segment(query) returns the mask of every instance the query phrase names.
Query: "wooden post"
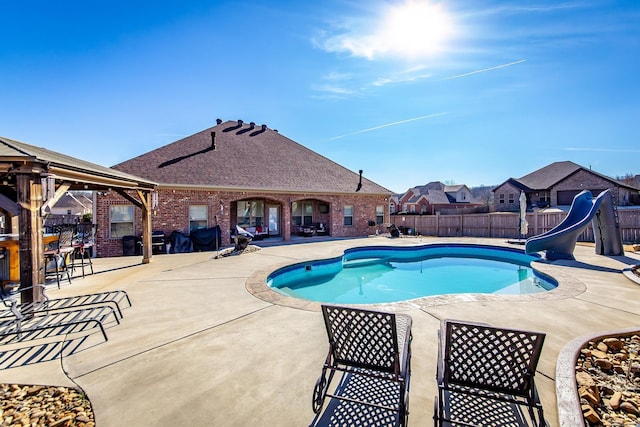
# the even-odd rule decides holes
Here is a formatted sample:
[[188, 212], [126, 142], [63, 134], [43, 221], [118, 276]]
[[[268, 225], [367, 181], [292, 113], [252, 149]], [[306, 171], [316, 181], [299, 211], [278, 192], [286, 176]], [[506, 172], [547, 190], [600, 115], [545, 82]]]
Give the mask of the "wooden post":
[[151, 191], [139, 191], [138, 193], [142, 203], [141, 205], [142, 215], [142, 264], [151, 263], [152, 253], [152, 231], [151, 208]]
[[[16, 174], [17, 194], [17, 204], [21, 207], [19, 227], [20, 288], [26, 288], [38, 284], [44, 284], [45, 279], [43, 245], [43, 226], [41, 218], [42, 196], [42, 187], [40, 173], [28, 172]], [[23, 302], [43, 301], [42, 289], [38, 287], [20, 293]]]

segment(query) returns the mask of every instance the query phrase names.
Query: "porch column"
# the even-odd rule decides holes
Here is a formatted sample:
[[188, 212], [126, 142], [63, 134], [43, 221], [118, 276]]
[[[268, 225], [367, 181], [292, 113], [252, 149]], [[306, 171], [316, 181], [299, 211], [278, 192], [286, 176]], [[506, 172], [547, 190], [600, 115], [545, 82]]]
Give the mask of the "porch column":
[[[43, 227], [41, 215], [41, 209], [43, 202], [41, 178], [40, 173], [29, 172], [16, 174], [17, 192], [17, 204], [21, 207], [19, 217], [19, 247], [20, 269], [20, 288], [26, 288], [38, 284], [45, 284], [43, 245]], [[38, 287], [30, 290], [22, 291], [21, 296], [23, 302], [43, 301], [42, 289]]]

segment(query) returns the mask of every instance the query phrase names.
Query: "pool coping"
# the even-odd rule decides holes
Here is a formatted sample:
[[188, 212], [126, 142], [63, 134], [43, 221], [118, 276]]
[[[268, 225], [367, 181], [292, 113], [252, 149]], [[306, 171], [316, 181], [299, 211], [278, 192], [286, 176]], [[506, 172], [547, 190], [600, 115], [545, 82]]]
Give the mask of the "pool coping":
[[[565, 273], [562, 269], [564, 263], [571, 263], [571, 261], [558, 262], [558, 261], [551, 262], [544, 259], [532, 261], [531, 267], [538, 272], [549, 276], [556, 280], [559, 285], [554, 289], [549, 291], [524, 295], [482, 294], [474, 293], [438, 295], [397, 302], [369, 304], [344, 304], [372, 307], [377, 309], [398, 312], [449, 304], [468, 302], [515, 301], [519, 302], [553, 300], [571, 298], [586, 291], [586, 285], [581, 281]], [[257, 298], [272, 304], [293, 308], [317, 312], [321, 310], [322, 303], [291, 297], [280, 293], [267, 286], [267, 277], [276, 270], [291, 265], [318, 260], [310, 258], [303, 260], [282, 262], [267, 269], [261, 269], [256, 271], [246, 280], [245, 285], [247, 291]], [[342, 256], [345, 251], [343, 247], [328, 256], [320, 259]], [[504, 246], [496, 245], [476, 245], [500, 249], [504, 249]], [[442, 243], [428, 243], [423, 246], [440, 245]]]

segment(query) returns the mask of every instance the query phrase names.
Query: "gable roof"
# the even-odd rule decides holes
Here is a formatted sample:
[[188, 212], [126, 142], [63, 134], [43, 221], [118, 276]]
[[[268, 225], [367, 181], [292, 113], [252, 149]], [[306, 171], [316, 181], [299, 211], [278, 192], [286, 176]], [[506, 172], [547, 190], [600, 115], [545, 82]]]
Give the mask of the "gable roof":
[[510, 178], [501, 184], [495, 187], [492, 191], [508, 183], [524, 191], [543, 190], [548, 190], [558, 183], [581, 170], [590, 173], [621, 187], [637, 190], [633, 187], [616, 180], [612, 178], [589, 169], [570, 161], [558, 161], [550, 164], [542, 168], [528, 174], [518, 179]]
[[[332, 193], [355, 193], [360, 181], [359, 175], [269, 128], [265, 125], [259, 126], [241, 121], [218, 121], [217, 125], [113, 166], [120, 171], [139, 174], [164, 186], [211, 188], [260, 191]], [[391, 194], [391, 191], [363, 177], [362, 186], [357, 194]]]
[[150, 189], [155, 187], [155, 183], [146, 180], [134, 175], [92, 163], [50, 150], [0, 136], [0, 173], [10, 173], [14, 163], [21, 163], [42, 164], [49, 173], [56, 178], [67, 181], [72, 184], [72, 188], [84, 189], [84, 184], [90, 184], [94, 186], [107, 187], [111, 186], [134, 189]]
[[538, 189], [538, 190], [551, 188], [554, 185], [584, 167], [570, 161], [561, 161], [552, 163], [518, 179], [518, 181], [531, 189]]
[[399, 197], [402, 199], [406, 195], [412, 195], [403, 203], [410, 204], [417, 204], [422, 198], [432, 204], [447, 204], [458, 203], [453, 195], [448, 193], [454, 193], [463, 188], [469, 188], [465, 185], [454, 185], [448, 186], [439, 181], [435, 181], [424, 185], [413, 187]]

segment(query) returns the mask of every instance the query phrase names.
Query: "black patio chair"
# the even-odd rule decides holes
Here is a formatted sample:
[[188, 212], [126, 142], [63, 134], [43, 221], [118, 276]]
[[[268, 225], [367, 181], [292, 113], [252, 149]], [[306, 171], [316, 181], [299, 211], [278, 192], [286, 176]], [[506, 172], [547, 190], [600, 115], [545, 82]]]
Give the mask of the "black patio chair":
[[44, 251], [44, 266], [45, 280], [54, 276], [57, 283], [58, 288], [60, 288], [60, 279], [66, 274], [67, 279], [71, 285], [70, 264], [72, 255], [74, 251], [73, 242], [75, 231], [74, 227], [70, 225], [63, 225], [59, 227], [57, 240], [49, 244], [49, 249]]
[[[333, 412], [330, 416], [339, 418], [341, 425], [381, 425], [381, 419], [392, 420], [394, 425], [406, 426], [408, 415], [408, 397], [410, 380], [411, 332], [412, 318], [407, 315], [340, 306], [322, 305], [322, 310], [329, 341], [329, 351], [320, 376], [314, 387], [312, 405], [314, 413], [320, 415], [327, 396], [332, 399], [326, 410]], [[330, 388], [335, 372], [341, 372], [341, 377], [337, 385]], [[341, 407], [337, 402], [345, 402]]]
[[465, 426], [546, 426], [543, 410], [534, 381], [534, 375], [545, 337], [543, 333], [493, 327], [485, 324], [447, 320], [443, 320], [439, 334], [437, 377], [438, 394], [435, 399], [434, 420], [436, 426], [446, 425]]

